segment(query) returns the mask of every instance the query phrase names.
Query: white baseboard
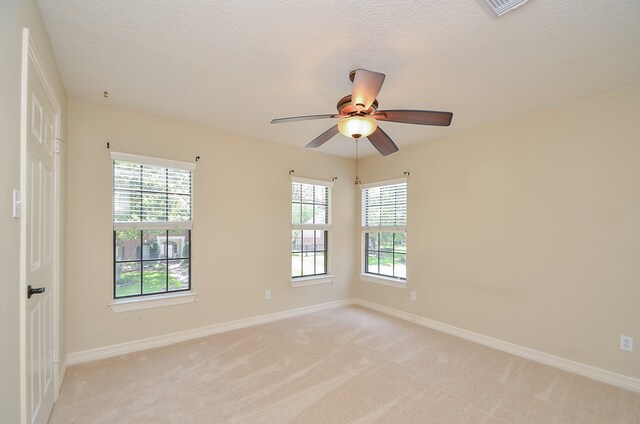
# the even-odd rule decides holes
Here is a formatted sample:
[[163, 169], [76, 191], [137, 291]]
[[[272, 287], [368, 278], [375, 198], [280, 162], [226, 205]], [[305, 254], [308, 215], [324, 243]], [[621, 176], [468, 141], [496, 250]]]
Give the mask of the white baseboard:
[[345, 306], [355, 303], [353, 299], [347, 299], [283, 311], [273, 313], [194, 329], [150, 338], [71, 353], [67, 357], [67, 364], [71, 365], [130, 353], [163, 346], [229, 331], [308, 314], [324, 310]]
[[633, 378], [549, 354], [477, 333], [456, 327], [406, 312], [361, 299], [355, 299], [353, 303], [385, 314], [399, 318], [439, 331], [474, 342], [547, 365], [580, 375], [625, 389], [640, 393], [640, 379]]
[[273, 313], [199, 328], [130, 342], [82, 351], [69, 354], [60, 371], [60, 383], [62, 382], [68, 365], [76, 364], [120, 355], [162, 346], [238, 329], [308, 314], [334, 308], [355, 304], [429, 328], [541, 363], [625, 389], [640, 393], [640, 379], [633, 378], [549, 354], [477, 333], [396, 309], [361, 299], [347, 299], [327, 303]]
[[61, 364], [59, 368], [57, 384], [55, 397], [56, 401], [58, 399], [60, 392], [66, 373], [68, 367], [68, 363], [66, 357], [63, 362]]

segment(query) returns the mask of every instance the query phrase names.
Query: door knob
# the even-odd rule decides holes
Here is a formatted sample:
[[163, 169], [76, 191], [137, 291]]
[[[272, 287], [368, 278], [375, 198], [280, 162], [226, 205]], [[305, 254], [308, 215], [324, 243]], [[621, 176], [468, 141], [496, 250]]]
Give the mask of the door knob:
[[45, 292], [45, 287], [35, 288], [34, 288], [30, 285], [28, 285], [28, 298], [31, 298], [33, 294], [40, 294]]

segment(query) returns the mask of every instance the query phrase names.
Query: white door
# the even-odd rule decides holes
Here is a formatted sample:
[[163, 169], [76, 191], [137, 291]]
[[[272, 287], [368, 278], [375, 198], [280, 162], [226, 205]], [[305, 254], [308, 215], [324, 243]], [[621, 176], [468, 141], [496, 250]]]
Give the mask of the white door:
[[41, 76], [31, 54], [28, 61], [26, 93], [26, 111], [26, 126], [25, 130], [26, 148], [23, 152], [23, 163], [26, 173], [22, 174], [25, 180], [22, 211], [26, 226], [25, 230], [26, 236], [24, 250], [25, 260], [23, 264], [26, 284], [37, 291], [29, 297], [26, 291], [25, 321], [26, 345], [26, 411], [28, 423], [46, 423], [53, 407], [55, 393], [54, 374], [53, 337], [54, 309], [53, 282], [54, 254], [53, 250], [54, 200], [54, 149], [56, 144], [57, 122], [54, 108], [46, 93]]

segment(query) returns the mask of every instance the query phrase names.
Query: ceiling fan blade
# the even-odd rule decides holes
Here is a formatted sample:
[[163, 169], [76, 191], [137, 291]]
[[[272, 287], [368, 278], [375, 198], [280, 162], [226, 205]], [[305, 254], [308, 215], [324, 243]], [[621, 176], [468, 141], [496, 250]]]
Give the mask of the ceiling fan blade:
[[272, 119], [271, 124], [283, 123], [303, 121], [309, 120], [313, 120], [329, 118], [341, 118], [342, 115], [334, 113], [332, 114], [312, 115], [292, 117], [280, 118]]
[[384, 74], [362, 69], [356, 69], [353, 81], [352, 100], [352, 105], [359, 111], [367, 110], [375, 100], [381, 88], [385, 78]]
[[384, 111], [378, 111], [373, 115], [377, 120], [402, 123], [441, 126], [449, 126], [453, 117], [453, 113], [449, 112], [417, 110], [386, 110]]
[[305, 146], [307, 148], [315, 148], [320, 146], [337, 134], [339, 131], [337, 124], [324, 132], [317, 137]]
[[376, 149], [384, 156], [388, 155], [395, 152], [399, 150], [395, 143], [391, 139], [382, 129], [378, 126], [376, 130], [371, 134], [367, 137]]

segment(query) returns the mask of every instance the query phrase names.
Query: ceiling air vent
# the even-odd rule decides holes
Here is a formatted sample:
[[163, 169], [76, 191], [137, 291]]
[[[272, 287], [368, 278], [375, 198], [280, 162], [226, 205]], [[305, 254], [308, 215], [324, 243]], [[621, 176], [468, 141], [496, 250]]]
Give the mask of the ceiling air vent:
[[516, 8], [522, 5], [529, 0], [483, 0], [496, 15], [500, 16], [511, 10]]

